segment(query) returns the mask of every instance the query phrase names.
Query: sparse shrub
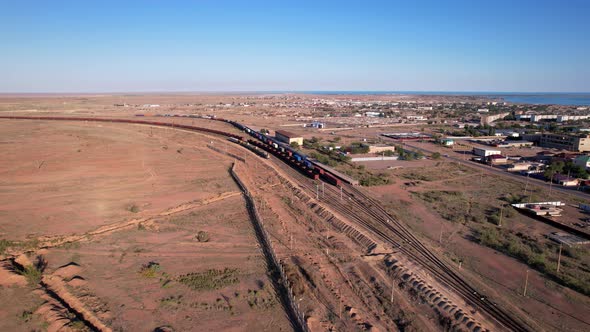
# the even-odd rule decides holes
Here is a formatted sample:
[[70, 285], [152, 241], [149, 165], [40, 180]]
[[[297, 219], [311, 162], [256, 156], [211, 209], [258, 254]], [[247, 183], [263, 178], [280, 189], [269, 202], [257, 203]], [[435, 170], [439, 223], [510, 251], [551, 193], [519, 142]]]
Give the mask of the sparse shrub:
[[494, 214], [488, 216], [488, 221], [493, 224], [498, 225], [500, 221], [500, 218], [498, 214], [494, 213]]
[[138, 206], [134, 203], [130, 205], [127, 208], [128, 211], [134, 213], [138, 213], [140, 211], [139, 206]]
[[504, 196], [501, 199], [509, 203], [510, 204], [515, 204], [523, 202], [523, 201], [526, 196], [518, 194], [508, 194]]
[[182, 300], [183, 296], [182, 295], [178, 295], [176, 296], [171, 296], [163, 298], [160, 299], [160, 305], [164, 307], [167, 307], [173, 309], [178, 307], [182, 304]]
[[33, 265], [28, 265], [22, 268], [24, 269], [18, 273], [22, 275], [26, 278], [26, 279], [28, 283], [30, 286], [34, 286], [38, 284], [41, 280], [42, 276], [42, 271], [35, 266]]
[[12, 246], [14, 242], [3, 239], [1, 240], [0, 241], [0, 255], [5, 253], [6, 249]]
[[23, 266], [22, 269], [17, 269], [17, 273], [25, 277], [27, 281], [30, 286], [36, 286], [40, 282], [42, 278], [42, 274], [47, 265], [47, 262], [42, 255], [38, 255], [34, 263], [35, 264]]
[[146, 263], [148, 264], [143, 264], [140, 270], [140, 274], [144, 277], [148, 278], [152, 278], [156, 276], [157, 272], [160, 271], [161, 267], [159, 263], [151, 261], [152, 262]]
[[587, 254], [589, 252], [585, 248], [577, 247], [564, 246], [563, 249], [563, 254], [567, 256], [576, 259], [578, 259]]
[[479, 235], [479, 242], [487, 246], [494, 248], [498, 247], [500, 245], [499, 240], [499, 235], [498, 231], [494, 228], [487, 228], [483, 230], [482, 230]]
[[383, 150], [383, 155], [386, 156], [388, 156], [389, 157], [394, 155], [395, 154], [394, 151], [390, 150], [385, 150], [384, 152]]
[[390, 183], [390, 180], [387, 174], [383, 173], [381, 173], [377, 175], [375, 175], [371, 173], [366, 173], [368, 174], [363, 175], [359, 182], [361, 185], [366, 186], [372, 186], [385, 185]]
[[175, 280], [194, 290], [206, 290], [219, 289], [238, 282], [238, 270], [226, 268], [223, 270], [211, 269], [204, 272], [196, 273], [191, 273], [180, 276]]
[[33, 315], [33, 312], [28, 310], [24, 310], [19, 316], [18, 318], [24, 322], [28, 322], [32, 319]]
[[62, 248], [67, 250], [74, 249], [79, 249], [81, 246], [82, 245], [78, 242], [72, 241], [74, 242], [65, 242], [57, 247]]
[[78, 319], [73, 319], [68, 325], [72, 330], [77, 331], [90, 331], [84, 322]]
[[209, 236], [207, 232], [203, 231], [199, 231], [196, 236], [197, 241], [200, 242], [208, 242], [209, 240]]

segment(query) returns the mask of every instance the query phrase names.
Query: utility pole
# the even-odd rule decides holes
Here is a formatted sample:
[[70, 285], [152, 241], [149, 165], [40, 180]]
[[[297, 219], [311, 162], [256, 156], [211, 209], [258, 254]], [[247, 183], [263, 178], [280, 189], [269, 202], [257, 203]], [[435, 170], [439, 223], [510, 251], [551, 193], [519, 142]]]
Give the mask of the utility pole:
[[340, 186], [340, 198], [341, 202], [343, 199], [343, 195], [342, 186]]
[[560, 242], [559, 251], [557, 265], [557, 273], [559, 273], [560, 268], [560, 264], [562, 249], [562, 245]]
[[392, 277], [391, 292], [391, 300], [390, 298], [391, 304], [393, 304], [394, 294], [394, 287], [395, 281], [393, 275]]
[[442, 244], [443, 227], [442, 222], [441, 224], [439, 238], [439, 243]]
[[503, 214], [503, 210], [505, 206], [503, 203], [500, 211], [500, 215], [499, 222], [498, 226], [501, 227], [502, 225]]
[[550, 179], [549, 190], [549, 196], [551, 196], [553, 179], [554, 174], [552, 174]]
[[526, 272], [525, 283], [524, 287], [523, 296], [526, 297], [527, 288], [528, 286], [528, 281], [529, 271], [527, 268]]
[[322, 182], [322, 197], [325, 198], [325, 184], [326, 183]]
[[316, 200], [319, 200], [319, 186], [316, 182]]
[[530, 174], [530, 170], [528, 173], [527, 171], [527, 176], [525, 186], [524, 195], [526, 196], [527, 191], [528, 187], [528, 185]]
[[340, 320], [341, 318], [341, 311], [342, 301], [340, 297], [340, 291], [338, 291], [338, 296], [339, 294], [338, 299], [339, 297], [338, 303], [339, 301], [339, 305], [338, 314]]

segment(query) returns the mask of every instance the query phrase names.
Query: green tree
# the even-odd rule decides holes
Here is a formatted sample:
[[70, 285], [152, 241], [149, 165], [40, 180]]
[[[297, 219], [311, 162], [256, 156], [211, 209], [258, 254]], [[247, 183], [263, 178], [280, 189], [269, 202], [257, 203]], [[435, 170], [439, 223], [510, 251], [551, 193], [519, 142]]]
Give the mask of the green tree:
[[299, 149], [299, 143], [295, 141], [293, 142], [291, 142], [290, 145], [293, 149]]
[[439, 152], [435, 152], [431, 155], [432, 159], [435, 159], [436, 160], [441, 158], [441, 154]]
[[559, 173], [563, 173], [565, 165], [565, 163], [561, 161], [555, 161], [550, 164], [547, 168], [544, 173], [544, 175], [547, 179], [551, 179], [554, 175]]
[[568, 161], [564, 166], [563, 170], [563, 174], [568, 174], [573, 177], [586, 179], [589, 175], [584, 166], [577, 165], [570, 161]]

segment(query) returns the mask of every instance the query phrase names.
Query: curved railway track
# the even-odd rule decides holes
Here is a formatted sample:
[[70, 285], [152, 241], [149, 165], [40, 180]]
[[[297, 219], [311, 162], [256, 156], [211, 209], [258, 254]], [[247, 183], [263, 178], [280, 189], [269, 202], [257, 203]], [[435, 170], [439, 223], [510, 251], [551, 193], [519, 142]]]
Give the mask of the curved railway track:
[[[469, 304], [479, 310], [502, 326], [513, 331], [523, 332], [535, 330], [524, 322], [489, 300], [485, 295], [481, 294], [420, 241], [408, 228], [391, 215], [375, 200], [358, 189], [347, 184], [343, 184], [342, 189], [348, 199], [344, 203], [340, 199], [340, 190], [333, 186], [329, 185], [325, 187], [329, 200], [322, 200], [343, 215], [347, 216], [363, 228], [406, 255], [411, 260], [420, 265], [444, 285], [458, 294]], [[241, 136], [207, 128], [163, 122], [100, 118], [58, 117], [34, 117], [12, 116], [0, 116], [0, 119], [32, 120], [86, 121], [154, 125], [202, 132], [241, 139]], [[316, 190], [314, 182], [305, 175], [290, 167], [282, 167], [303, 186], [312, 192]], [[272, 161], [281, 166], [285, 166], [284, 162], [273, 156]]]

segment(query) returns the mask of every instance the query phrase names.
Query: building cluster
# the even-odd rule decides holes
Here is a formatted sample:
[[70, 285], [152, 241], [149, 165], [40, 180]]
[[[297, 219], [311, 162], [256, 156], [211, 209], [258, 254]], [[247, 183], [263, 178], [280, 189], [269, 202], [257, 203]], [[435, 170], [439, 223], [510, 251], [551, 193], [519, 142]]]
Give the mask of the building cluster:
[[569, 151], [580, 152], [590, 152], [590, 135], [586, 134], [576, 134], [554, 133], [542, 133], [539, 138], [539, 146], [543, 147], [560, 149]]
[[552, 121], [561, 122], [574, 121], [590, 119], [590, 114], [582, 115], [574, 115], [542, 114], [518, 114], [514, 116], [516, 120], [521, 121], [539, 122], [544, 121]]

